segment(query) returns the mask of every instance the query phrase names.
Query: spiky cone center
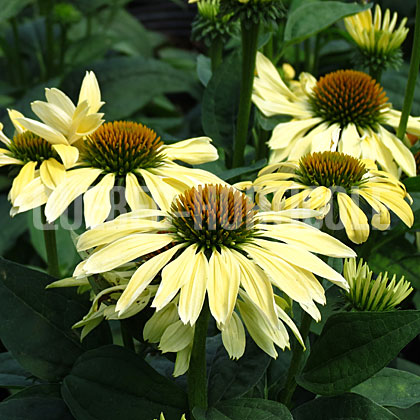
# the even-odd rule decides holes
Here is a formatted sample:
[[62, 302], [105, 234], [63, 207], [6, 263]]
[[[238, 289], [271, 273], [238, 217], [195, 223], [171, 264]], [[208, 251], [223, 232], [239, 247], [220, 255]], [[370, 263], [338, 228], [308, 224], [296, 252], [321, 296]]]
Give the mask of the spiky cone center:
[[88, 137], [83, 146], [82, 155], [83, 160], [94, 167], [99, 168], [108, 173], [114, 173], [119, 176], [123, 176], [137, 169], [155, 168], [162, 164], [165, 155], [160, 150], [163, 143], [154, 131], [147, 127], [139, 123], [128, 121], [115, 121], [104, 124]]
[[299, 163], [299, 167], [297, 174], [301, 183], [308, 186], [341, 187], [348, 191], [353, 187], [360, 185], [363, 181], [363, 176], [368, 172], [364, 164], [359, 160], [351, 156], [338, 152], [325, 151], [323, 152], [317, 152], [306, 155], [302, 157]]
[[367, 74], [362, 72], [351, 70], [338, 70], [338, 71], [330, 73], [320, 79], [317, 83], [310, 98], [311, 107], [315, 115], [330, 123], [337, 123], [343, 128], [352, 123], [361, 128], [371, 128], [375, 130], [382, 121], [382, 114], [389, 106], [385, 91], [376, 81]]
[[29, 161], [41, 163], [45, 160], [47, 160], [52, 157], [57, 158], [58, 156], [51, 144], [42, 138], [29, 131], [26, 131], [22, 133], [15, 135], [10, 143], [9, 148], [14, 157], [25, 163], [29, 162]]
[[175, 199], [171, 207], [170, 215], [174, 230], [180, 241], [198, 245], [199, 249], [219, 249], [224, 246], [232, 248], [236, 248], [241, 244], [248, 242], [255, 236], [256, 232], [254, 225], [257, 212], [255, 204], [251, 202], [247, 196], [231, 187], [220, 185], [206, 185], [189, 189]]

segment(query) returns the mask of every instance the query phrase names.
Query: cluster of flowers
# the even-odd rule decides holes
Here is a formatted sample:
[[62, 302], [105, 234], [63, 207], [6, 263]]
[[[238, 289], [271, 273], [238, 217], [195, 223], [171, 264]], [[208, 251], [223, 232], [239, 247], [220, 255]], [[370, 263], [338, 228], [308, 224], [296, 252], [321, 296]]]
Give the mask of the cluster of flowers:
[[[232, 359], [241, 357], [245, 349], [245, 327], [258, 346], [273, 357], [277, 356], [276, 346], [282, 349], [289, 347], [288, 327], [304, 347], [299, 331], [287, 313], [293, 300], [317, 322], [321, 317], [317, 304], [325, 304], [325, 292], [317, 276], [326, 279], [347, 291], [351, 282], [359, 285], [361, 276], [372, 282], [370, 270], [346, 266], [345, 278], [316, 255], [334, 258], [352, 258], [357, 255], [351, 248], [329, 234], [343, 225], [349, 242], [359, 245], [368, 239], [370, 228], [387, 229], [391, 221], [390, 210], [408, 226], [414, 224], [410, 198], [398, 177], [403, 172], [412, 177], [417, 172], [411, 151], [385, 126], [396, 127], [401, 114], [391, 107], [381, 86], [367, 74], [351, 70], [342, 70], [328, 74], [319, 80], [306, 73], [301, 74], [299, 80], [282, 80], [275, 66], [262, 54], [258, 54], [253, 99], [255, 104], [266, 116], [285, 115], [292, 118], [274, 128], [269, 144], [272, 151], [269, 166], [261, 170], [257, 179], [232, 186], [207, 171], [177, 163], [195, 165], [216, 160], [219, 155], [208, 137], [199, 137], [167, 145], [150, 129], [139, 123], [127, 121], [104, 122], [104, 114], [98, 112], [103, 104], [95, 74], [87, 73], [83, 81], [77, 106], [59, 89], [46, 89], [46, 102], [36, 101], [31, 107], [41, 121], [32, 120], [13, 110], [8, 111], [16, 132], [11, 140], [1, 132], [0, 139], [8, 149], [0, 149], [0, 165], [21, 165], [9, 194], [13, 215], [42, 205], [48, 222], [56, 220], [78, 196], [83, 195], [86, 232], [79, 236], [76, 245], [84, 260], [75, 268], [74, 277], [53, 283], [50, 287], [89, 286], [88, 276], [100, 277], [109, 285], [94, 297], [91, 311], [75, 326], [83, 327], [82, 338], [104, 319], [123, 319], [135, 315], [147, 306], [156, 309], [143, 330], [144, 339], [157, 344], [162, 352], [177, 352], [174, 375], [182, 374], [188, 370], [196, 322], [207, 307], [220, 330], [225, 348]], [[110, 193], [117, 184], [124, 187], [128, 211], [109, 221], [111, 210]], [[389, 293], [384, 308], [391, 309], [410, 292], [408, 285], [395, 285], [395, 278], [387, 289]], [[420, 136], [419, 118], [409, 118], [408, 132]], [[318, 218], [322, 230], [298, 219]], [[255, 203], [242, 190], [250, 188], [255, 191]], [[399, 292], [394, 300], [392, 290]]]

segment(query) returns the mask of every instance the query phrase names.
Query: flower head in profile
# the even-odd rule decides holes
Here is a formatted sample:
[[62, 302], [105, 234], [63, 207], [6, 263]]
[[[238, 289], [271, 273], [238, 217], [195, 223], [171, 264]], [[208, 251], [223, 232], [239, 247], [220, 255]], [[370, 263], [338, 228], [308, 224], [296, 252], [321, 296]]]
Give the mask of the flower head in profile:
[[407, 18], [402, 19], [397, 29], [396, 27], [398, 16], [395, 11], [392, 17], [388, 8], [382, 18], [382, 11], [379, 5], [376, 4], [374, 18], [370, 9], [364, 11], [348, 17], [344, 19], [345, 26], [349, 34], [358, 47], [358, 48], [363, 57], [362, 62], [375, 72], [382, 70], [391, 65], [398, 65], [401, 60], [401, 54], [400, 47], [407, 35], [409, 30], [405, 26]]
[[[244, 343], [235, 339], [243, 321], [256, 342], [275, 356], [273, 341], [283, 347], [289, 344], [283, 327], [281, 339], [264, 331], [279, 331], [279, 323], [288, 323], [277, 308], [273, 286], [295, 301], [314, 318], [320, 320], [320, 315], [316, 303], [325, 304], [324, 289], [314, 275], [318, 275], [346, 289], [348, 285], [342, 276], [312, 253], [318, 253], [334, 257], [355, 256], [354, 252], [339, 241], [313, 227], [292, 219], [290, 211], [271, 212], [259, 212], [247, 196], [230, 186], [219, 184], [193, 187], [176, 197], [168, 210], [139, 210], [120, 216], [81, 235], [77, 244], [79, 250], [94, 249], [88, 258], [76, 267], [75, 277], [107, 272], [133, 260], [141, 262], [117, 303], [116, 310], [121, 316], [150, 284], [157, 284], [158, 288], [151, 305], [159, 313], [172, 304], [176, 305], [180, 329], [193, 328], [207, 300], [212, 315], [221, 331], [226, 330], [227, 339], [234, 343], [224, 345], [232, 356], [243, 353]], [[318, 213], [311, 210], [292, 211], [298, 217], [310, 217]], [[254, 325], [257, 314], [264, 322], [266, 327]], [[242, 320], [235, 311], [235, 306], [239, 310]]]
[[404, 280], [404, 276], [397, 282], [395, 273], [390, 281], [388, 278], [388, 272], [380, 273], [374, 280], [373, 274], [368, 265], [360, 259], [358, 265], [355, 258], [347, 259], [344, 264], [344, 275], [350, 286], [350, 290], [346, 293], [346, 297], [352, 308], [359, 311], [378, 311], [382, 312], [394, 310], [403, 300], [409, 296], [413, 289], [408, 281]]
[[[399, 168], [410, 176], [415, 176], [415, 160], [410, 150], [389, 130], [384, 126], [398, 127], [401, 113], [392, 108], [382, 87], [366, 73], [352, 70], [341, 70], [330, 73], [317, 80], [309, 74], [305, 73], [300, 76], [300, 90], [295, 87], [291, 90], [283, 81], [274, 65], [260, 52], [257, 56], [257, 75], [254, 81], [253, 101], [265, 116], [286, 115], [292, 117], [291, 121], [278, 124], [274, 129], [268, 146], [272, 149], [271, 162], [279, 162], [286, 159], [297, 160], [308, 153], [329, 150], [336, 150], [355, 157], [376, 161], [382, 169], [397, 176]], [[416, 135], [420, 135], [420, 120], [411, 116], [408, 121], [407, 132]], [[339, 133], [336, 142], [331, 142], [334, 133]]]
[[[377, 169], [376, 165], [371, 161], [357, 159], [351, 156], [338, 152], [325, 151], [312, 153], [304, 156], [297, 162], [287, 162], [276, 164], [272, 164], [260, 171], [259, 176], [254, 183], [259, 192], [260, 204], [266, 202], [265, 196], [272, 193], [274, 198], [268, 204], [274, 210], [284, 210], [298, 208], [306, 208], [321, 211], [324, 216], [332, 215], [325, 222], [327, 226], [337, 218], [343, 223], [348, 238], [353, 242], [359, 244], [365, 242], [368, 238], [370, 229], [368, 219], [361, 207], [363, 203], [367, 203], [374, 212], [370, 222], [376, 229], [385, 230], [390, 226], [390, 210], [398, 216], [407, 226], [411, 227], [414, 221], [413, 211], [405, 199], [411, 200], [403, 184], [390, 174]], [[338, 214], [333, 213], [338, 207]]]
[[[84, 210], [86, 226], [91, 227], [99, 224], [106, 220], [111, 210], [110, 192], [116, 184], [125, 186], [125, 198], [131, 210], [155, 207], [154, 201], [163, 209], [168, 209], [174, 196], [188, 187], [202, 183], [220, 181], [217, 177], [206, 171], [182, 166], [174, 162], [176, 159], [190, 164], [198, 164], [218, 159], [217, 150], [210, 144], [211, 140], [206, 137], [195, 138], [182, 141], [166, 146], [155, 132], [142, 124], [128, 121], [115, 121], [104, 124], [86, 138], [80, 148], [80, 156], [77, 168], [67, 172], [65, 180], [54, 191], [47, 202], [45, 213], [48, 221], [54, 221], [64, 212], [71, 202], [84, 193]], [[144, 190], [144, 184], [151, 193], [151, 198]]]
[[8, 197], [12, 204], [11, 215], [26, 211], [40, 206], [46, 203], [52, 191], [65, 177], [65, 165], [61, 162], [66, 162], [63, 149], [58, 145], [25, 129], [19, 122], [24, 115], [14, 110], [9, 110], [9, 116], [15, 128], [15, 135], [10, 140], [2, 131], [4, 125], [0, 124], [0, 140], [7, 148], [0, 148], [0, 166], [20, 166], [21, 168], [14, 180]]

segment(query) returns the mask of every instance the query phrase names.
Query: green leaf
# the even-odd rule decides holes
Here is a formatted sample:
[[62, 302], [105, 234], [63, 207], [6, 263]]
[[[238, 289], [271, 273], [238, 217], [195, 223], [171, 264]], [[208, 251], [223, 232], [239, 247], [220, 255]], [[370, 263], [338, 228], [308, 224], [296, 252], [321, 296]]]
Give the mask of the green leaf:
[[389, 410], [393, 412], [400, 420], [419, 420], [420, 418], [420, 403], [419, 403], [407, 409], [402, 409], [394, 407], [390, 407]]
[[33, 377], [31, 379], [31, 374], [23, 369], [19, 364], [12, 356], [9, 352], [0, 353], [0, 387], [14, 388], [18, 388], [30, 386], [37, 382], [37, 379]]
[[204, 92], [202, 106], [202, 121], [203, 129], [206, 135], [213, 139], [215, 145], [224, 149], [225, 153], [231, 156], [233, 149], [233, 140], [235, 135], [237, 111], [239, 101], [240, 79], [237, 72], [240, 67], [240, 58], [238, 54], [231, 54], [215, 72], [209, 82]]
[[395, 369], [388, 368], [384, 368], [371, 378], [352, 389], [352, 392], [359, 394], [368, 398], [380, 405], [397, 407], [402, 408], [408, 408], [415, 404], [420, 402], [420, 377], [416, 375]]
[[420, 176], [415, 176], [417, 177], [410, 177], [403, 180], [403, 184], [404, 183], [406, 187], [408, 192], [420, 192]]
[[415, 247], [409, 243], [398, 241], [393, 241], [392, 246], [382, 246], [377, 252], [373, 252], [369, 257], [368, 261], [370, 269], [376, 274], [387, 271], [391, 277], [396, 274], [398, 280], [403, 276], [416, 287], [420, 288], [420, 280], [418, 275], [419, 261], [419, 256]]
[[0, 258], [0, 338], [6, 347], [23, 368], [39, 378], [50, 381], [58, 381], [69, 372], [74, 362], [86, 349], [93, 348], [109, 343], [110, 339], [109, 327], [105, 324], [98, 328], [81, 344], [79, 333], [71, 329], [72, 325], [81, 319], [88, 312], [89, 304], [73, 290], [52, 289], [45, 290], [46, 286], [54, 280], [48, 275], [11, 262]]
[[319, 338], [313, 346], [309, 357], [302, 374], [298, 379], [299, 384], [313, 393], [324, 395], [333, 395], [345, 392], [367, 379], [384, 367], [413, 339], [420, 333], [420, 311], [409, 310], [382, 313], [376, 312], [359, 312], [341, 313], [333, 315], [328, 319]]
[[199, 94], [197, 81], [188, 74], [163, 62], [148, 58], [136, 57], [115, 57], [100, 62], [90, 67], [97, 75], [103, 99], [106, 103], [103, 108], [108, 120], [127, 118], [147, 104], [156, 96], [163, 94], [186, 92], [197, 98]]
[[351, 420], [399, 420], [396, 416], [389, 411], [366, 398], [355, 394], [346, 394], [338, 396], [317, 398], [300, 406], [292, 412], [294, 420], [324, 420], [328, 419]]
[[202, 54], [201, 54], [197, 56], [197, 75], [201, 83], [206, 87], [208, 84], [212, 76], [211, 63], [211, 59]]
[[0, 255], [4, 255], [8, 250], [14, 246], [17, 239], [22, 234], [27, 230], [27, 226], [26, 219], [24, 215], [17, 215], [13, 218], [10, 217], [9, 214], [11, 206], [10, 202], [7, 200], [7, 196], [2, 194], [0, 197], [0, 218], [3, 222], [0, 240]]
[[289, 45], [303, 40], [327, 28], [339, 20], [345, 17], [371, 8], [372, 4], [362, 5], [355, 3], [346, 3], [335, 1], [320, 1], [318, 2], [312, 2], [304, 4], [293, 11], [289, 16], [285, 28], [284, 39]]
[[44, 385], [39, 385], [28, 388], [19, 392], [0, 404], [0, 418], [10, 420], [69, 420], [74, 419], [64, 402], [60, 396], [60, 388], [58, 384], [46, 384]]
[[179, 420], [181, 416], [187, 409], [187, 401], [185, 393], [170, 380], [160, 375], [146, 363], [143, 359], [127, 349], [117, 346], [106, 346], [86, 353], [78, 359], [69, 375], [64, 378], [62, 389], [62, 395], [72, 413], [77, 419], [102, 420], [113, 420], [120, 419], [129, 420], [150, 419], [159, 418], [160, 412], [164, 412], [166, 420]]
[[218, 400], [236, 398], [242, 396], [257, 384], [266, 370], [271, 360], [270, 356], [265, 353], [256, 345], [252, 339], [247, 338], [245, 354], [236, 361], [230, 359], [221, 341], [212, 359], [209, 363], [208, 370], [209, 381], [208, 392], [209, 404], [215, 404]]
[[0, 0], [0, 11], [1, 9], [0, 18], [0, 22], [4, 21], [11, 18], [16, 17], [25, 7], [31, 3], [32, 3], [32, 0]]
[[193, 413], [197, 420], [270, 420], [293, 420], [291, 413], [284, 405], [274, 401], [252, 398], [241, 398], [232, 400], [224, 401], [211, 408], [205, 413], [201, 410], [194, 408]]
[[226, 181], [237, 177], [241, 175], [249, 174], [253, 172], [255, 172], [262, 168], [267, 164], [267, 160], [266, 159], [262, 159], [248, 166], [235, 168], [221, 172], [219, 176], [221, 178]]

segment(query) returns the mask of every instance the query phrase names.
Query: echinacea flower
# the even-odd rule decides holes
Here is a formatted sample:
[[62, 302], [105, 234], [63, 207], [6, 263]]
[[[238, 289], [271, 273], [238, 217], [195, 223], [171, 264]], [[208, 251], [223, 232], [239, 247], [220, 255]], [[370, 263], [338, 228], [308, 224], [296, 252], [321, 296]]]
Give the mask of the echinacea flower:
[[273, 210], [282, 210], [298, 208], [307, 208], [321, 211], [324, 215], [333, 214], [334, 208], [338, 207], [338, 217], [343, 224], [348, 238], [353, 242], [359, 244], [368, 239], [370, 229], [368, 219], [361, 207], [365, 201], [372, 209], [374, 214], [371, 219], [371, 225], [378, 229], [385, 230], [390, 226], [390, 210], [398, 216], [407, 226], [411, 227], [414, 221], [412, 209], [406, 201], [411, 199], [402, 183], [389, 173], [378, 170], [375, 164], [371, 161], [357, 159], [339, 152], [326, 151], [309, 154], [301, 158], [299, 162], [290, 161], [271, 165], [261, 170], [254, 184], [258, 190], [261, 201], [268, 194], [274, 194], [271, 204]]
[[22, 167], [14, 180], [8, 197], [12, 204], [11, 215], [26, 211], [40, 206], [46, 203], [48, 198], [52, 191], [65, 177], [65, 166], [61, 163], [63, 154], [63, 150], [58, 145], [38, 136], [32, 132], [25, 129], [18, 121], [22, 118], [22, 114], [14, 110], [9, 110], [9, 116], [15, 128], [15, 134], [11, 140], [2, 132], [3, 127], [0, 123], [0, 141], [4, 143], [7, 149], [0, 149], [0, 166], [13, 165], [17, 165]]
[[[104, 124], [86, 138], [80, 148], [79, 167], [67, 172], [66, 178], [54, 191], [47, 202], [45, 213], [48, 221], [54, 221], [64, 212], [71, 202], [84, 193], [84, 211], [86, 227], [95, 226], [105, 221], [111, 210], [110, 194], [115, 185], [123, 185], [125, 189], [125, 197], [130, 209], [153, 208], [155, 202], [163, 209], [168, 209], [175, 195], [189, 187], [201, 183], [221, 181], [217, 177], [204, 170], [184, 167], [174, 162], [176, 159], [190, 164], [198, 164], [218, 159], [217, 150], [210, 144], [211, 140], [207, 137], [193, 138], [168, 145], [164, 144], [154, 131], [141, 124], [127, 121], [116, 121]], [[151, 194], [152, 199], [144, 190], [140, 183], [145, 184]], [[93, 188], [89, 189], [98, 179], [99, 181]]]
[[86, 72], [81, 87], [77, 106], [75, 106], [69, 97], [59, 89], [54, 88], [45, 90], [45, 95], [48, 102], [36, 101], [31, 104], [32, 111], [40, 118], [42, 122], [23, 117], [18, 120], [22, 126], [53, 144], [57, 144], [57, 148], [61, 150], [60, 155], [67, 166], [70, 166], [77, 161], [79, 153], [78, 148], [75, 146], [77, 142], [93, 132], [103, 123], [103, 114], [97, 112], [103, 104], [97, 80], [93, 72]]
[[395, 11], [392, 17], [388, 8], [382, 18], [382, 11], [378, 3], [375, 7], [375, 12], [374, 19], [370, 9], [345, 18], [344, 21], [347, 31], [358, 47], [363, 56], [363, 61], [373, 70], [377, 67], [386, 68], [388, 64], [396, 64], [401, 58], [400, 46], [404, 42], [409, 30], [405, 26], [407, 18], [402, 19], [397, 29], [396, 27], [398, 16]]
[[[290, 89], [283, 81], [274, 65], [259, 52], [257, 58], [257, 75], [254, 80], [253, 101], [265, 116], [286, 115], [293, 117], [291, 121], [278, 124], [274, 129], [269, 144], [272, 153], [270, 163], [286, 160], [297, 160], [308, 153], [329, 150], [337, 146], [339, 151], [357, 158], [369, 159], [377, 162], [383, 170], [397, 176], [399, 167], [410, 176], [415, 176], [415, 162], [412, 152], [385, 126], [398, 127], [401, 113], [392, 108], [382, 87], [366, 73], [352, 70], [341, 70], [330, 73], [317, 80], [308, 73], [301, 74], [300, 79], [301, 89]], [[418, 118], [409, 117], [407, 129], [408, 133], [420, 135], [420, 122]], [[332, 134], [339, 132], [336, 145], [331, 142]]]
[[361, 311], [375, 311], [382, 312], [394, 310], [396, 306], [400, 304], [413, 290], [409, 281], [404, 280], [404, 276], [397, 282], [395, 273], [390, 281], [387, 272], [379, 274], [376, 279], [372, 278], [373, 274], [368, 265], [361, 260], [356, 265], [356, 259], [352, 258], [344, 261], [344, 275], [350, 286], [350, 290], [346, 293], [346, 297], [353, 309]]
[[[140, 259], [142, 263], [132, 277], [116, 305], [116, 310], [121, 316], [150, 284], [158, 282], [159, 286], [151, 305], [159, 312], [176, 299], [179, 317], [184, 325], [194, 326], [207, 298], [211, 314], [221, 329], [226, 328], [237, 316], [232, 314], [239, 300], [247, 304], [247, 298], [264, 317], [270, 328], [278, 329], [279, 313], [275, 305], [273, 285], [296, 302], [315, 319], [320, 320], [320, 313], [315, 303], [325, 304], [324, 290], [315, 275], [325, 278], [345, 289], [347, 284], [343, 277], [311, 252], [334, 257], [355, 256], [354, 252], [336, 239], [308, 225], [292, 219], [290, 211], [258, 213], [253, 203], [242, 193], [230, 186], [221, 184], [200, 186], [192, 188], [177, 196], [168, 211], [145, 209], [122, 215], [81, 235], [77, 244], [79, 251], [95, 248], [88, 258], [77, 266], [74, 273], [75, 277], [107, 272], [131, 261]], [[291, 211], [297, 217], [310, 217], [319, 213], [310, 210]], [[158, 215], [161, 220], [150, 219]]]

